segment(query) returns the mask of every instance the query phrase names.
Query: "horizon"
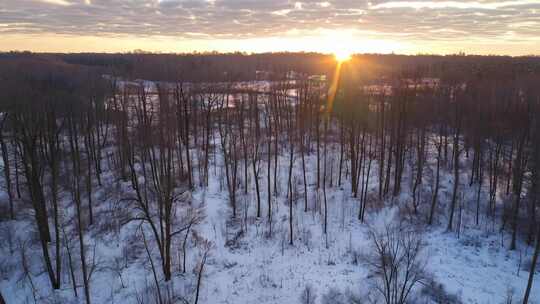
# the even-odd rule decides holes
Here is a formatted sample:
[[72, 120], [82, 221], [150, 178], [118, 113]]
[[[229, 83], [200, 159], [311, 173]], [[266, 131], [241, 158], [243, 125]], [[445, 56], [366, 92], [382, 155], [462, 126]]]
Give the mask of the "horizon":
[[[11, 50], [0, 50], [0, 54], [24, 54], [26, 53], [34, 55], [48, 55], [63, 54], [67, 55], [74, 54], [94, 54], [117, 55], [164, 55], [187, 56], [201, 56], [224, 55], [237, 55], [246, 56], [269, 55], [289, 54], [296, 55], [315, 55], [336, 57], [336, 53], [330, 52], [304, 51], [268, 51], [264, 52], [232, 51], [226, 51], [210, 50], [185, 52], [153, 51], [141, 49], [128, 50], [124, 51], [39, 51], [35, 51], [24, 49], [13, 49]], [[392, 52], [390, 53], [374, 53], [366, 52], [364, 53], [348, 53], [347, 55], [351, 57], [360, 56], [390, 56], [427, 57], [498, 57], [521, 58], [539, 58], [540, 54], [509, 55], [507, 54], [491, 54], [467, 53], [463, 52], [449, 53], [399, 53]]]

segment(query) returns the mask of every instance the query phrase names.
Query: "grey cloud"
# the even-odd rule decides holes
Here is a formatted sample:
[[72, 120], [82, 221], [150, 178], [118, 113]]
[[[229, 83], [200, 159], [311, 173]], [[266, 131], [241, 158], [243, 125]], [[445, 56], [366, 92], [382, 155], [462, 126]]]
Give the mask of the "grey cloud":
[[90, 0], [90, 5], [84, 0], [0, 0], [0, 33], [55, 33], [79, 35], [93, 35], [122, 34], [152, 36], [157, 35], [180, 37], [191, 37], [193, 33], [200, 33], [209, 38], [222, 37], [243, 38], [255, 36], [279, 35], [293, 29], [310, 31], [318, 28], [337, 29], [352, 29], [361, 32], [379, 33], [384, 37], [407, 37], [411, 39], [436, 40], [462, 39], [469, 37], [492, 39], [532, 39], [540, 37], [540, 1], [529, 0], [485, 1], [393, 1], [374, 0], [370, 1], [338, 0], [319, 1], [309, 0], [282, 0], [270, 1], [248, 0]]

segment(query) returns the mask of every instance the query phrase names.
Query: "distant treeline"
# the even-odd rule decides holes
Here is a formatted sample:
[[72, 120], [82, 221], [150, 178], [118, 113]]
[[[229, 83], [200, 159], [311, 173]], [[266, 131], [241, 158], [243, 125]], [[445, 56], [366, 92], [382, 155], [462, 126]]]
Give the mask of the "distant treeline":
[[[17, 63], [27, 65], [35, 64], [80, 66], [99, 71], [103, 74], [117, 75], [129, 79], [144, 79], [160, 81], [186, 81], [201, 82], [253, 80], [257, 71], [270, 71], [280, 75], [292, 70], [309, 74], [325, 74], [332, 77], [336, 64], [333, 56], [315, 53], [267, 53], [250, 55], [241, 53], [167, 54], [139, 53], [127, 53], [107, 54], [103, 53], [45, 54], [38, 54], [27, 52], [12, 52], [10, 53], [0, 53], [0, 65]], [[514, 78], [517, 74], [540, 74], [540, 57], [478, 56], [452, 55], [445, 56], [431, 55], [392, 55], [364, 54], [353, 56], [352, 62], [356, 64], [363, 79], [368, 80], [380, 79], [382, 77], [435, 77], [448, 80], [455, 79], [466, 79], [479, 76], [502, 78]]]

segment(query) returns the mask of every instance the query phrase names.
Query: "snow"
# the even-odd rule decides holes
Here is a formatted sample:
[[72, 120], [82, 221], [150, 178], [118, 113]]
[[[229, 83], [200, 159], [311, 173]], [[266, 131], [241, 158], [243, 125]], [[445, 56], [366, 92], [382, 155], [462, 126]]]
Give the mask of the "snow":
[[[325, 290], [335, 286], [355, 286], [365, 274], [363, 269], [352, 265], [352, 259], [348, 251], [349, 236], [353, 236], [350, 242], [356, 246], [365, 243], [364, 234], [339, 231], [337, 217], [333, 217], [336, 235], [331, 237], [329, 249], [325, 248], [319, 216], [309, 213], [305, 215], [301, 204], [297, 204], [294, 213], [299, 215], [299, 220], [295, 225], [298, 230], [305, 232], [298, 234], [295, 245], [289, 245], [287, 219], [281, 216], [275, 224], [274, 239], [269, 239], [264, 236], [264, 230], [268, 229], [262, 220], [253, 219], [255, 225], [250, 227], [245, 241], [246, 247], [232, 251], [224, 246], [226, 240], [219, 233], [210, 239], [217, 245], [213, 254], [215, 261], [209, 268], [204, 296], [208, 303], [283, 303], [298, 296], [306, 284], [311, 284], [319, 289]], [[223, 199], [220, 195], [207, 197], [209, 214], [207, 226], [223, 225], [222, 219], [227, 212], [220, 211]], [[280, 213], [287, 212], [286, 206], [280, 206]], [[348, 237], [342, 239], [337, 236], [342, 233]], [[361, 226], [350, 226], [355, 229], [362, 229]], [[216, 186], [211, 184], [210, 190]]]

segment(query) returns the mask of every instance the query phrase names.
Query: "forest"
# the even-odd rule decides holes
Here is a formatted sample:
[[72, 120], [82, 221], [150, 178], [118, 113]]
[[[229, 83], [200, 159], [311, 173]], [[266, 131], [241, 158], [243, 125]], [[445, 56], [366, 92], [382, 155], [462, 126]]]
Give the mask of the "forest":
[[350, 60], [338, 61], [333, 56], [315, 53], [219, 54], [157, 54], [137, 52], [120, 54], [41, 54], [12, 52], [0, 54], [0, 303], [191, 303], [344, 303], [540, 303], [539, 258], [540, 246], [540, 57], [400, 55], [355, 54]]

